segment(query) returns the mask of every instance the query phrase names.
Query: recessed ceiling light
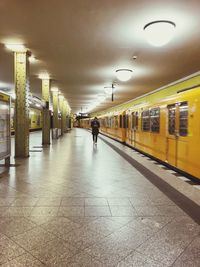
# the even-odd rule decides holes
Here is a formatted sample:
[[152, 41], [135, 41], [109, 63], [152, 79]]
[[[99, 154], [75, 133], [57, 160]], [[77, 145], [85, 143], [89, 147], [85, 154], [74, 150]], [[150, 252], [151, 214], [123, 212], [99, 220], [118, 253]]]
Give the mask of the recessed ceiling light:
[[27, 50], [23, 44], [5, 44], [5, 47], [10, 50], [14, 52], [26, 52]]
[[59, 89], [56, 87], [52, 87], [51, 90], [53, 92], [59, 92]]
[[166, 20], [157, 20], [159, 21], [154, 21], [149, 23], [144, 26], [144, 29], [146, 36], [147, 41], [152, 45], [157, 47], [162, 46], [168, 43], [173, 38], [175, 31], [176, 25], [174, 22]]
[[48, 73], [43, 73], [39, 74], [39, 79], [45, 79], [43, 80], [48, 79], [46, 80], [50, 79], [50, 77]]
[[116, 70], [116, 74], [117, 78], [121, 81], [129, 81], [127, 80], [131, 79], [132, 75], [132, 70], [128, 69], [118, 69], [120, 70]]
[[60, 100], [64, 99], [64, 96], [61, 94], [59, 94], [59, 98]]
[[33, 55], [28, 58], [28, 59], [30, 63], [35, 63], [37, 60]]

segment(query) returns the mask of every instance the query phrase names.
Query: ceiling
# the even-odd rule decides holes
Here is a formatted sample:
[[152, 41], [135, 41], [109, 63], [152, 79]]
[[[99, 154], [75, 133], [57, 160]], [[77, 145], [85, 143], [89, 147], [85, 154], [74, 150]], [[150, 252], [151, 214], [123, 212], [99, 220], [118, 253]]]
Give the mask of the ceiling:
[[[133, 70], [133, 76], [131, 80], [125, 83], [117, 81], [114, 103], [109, 97], [93, 111], [101, 110], [124, 102], [200, 70], [200, 18], [199, 14], [200, 0], [170, 0], [166, 1], [132, 0], [75, 0], [71, 1], [63, 0], [0, 0], [0, 89], [14, 89], [13, 60], [13, 54], [5, 48], [4, 43], [23, 43], [35, 56], [38, 60], [30, 68], [30, 86], [33, 94], [40, 96], [41, 92], [41, 82], [38, 78], [39, 73], [47, 71], [53, 80], [53, 85], [58, 87], [67, 99], [73, 112], [76, 113], [81, 110], [87, 112], [86, 108], [96, 100], [98, 94], [103, 93], [104, 87], [116, 82], [115, 71], [121, 68], [129, 68]], [[158, 19], [171, 20], [176, 23], [176, 34], [169, 44], [162, 47], [154, 47], [149, 44], [144, 37], [143, 27], [148, 23]], [[133, 60], [133, 56], [137, 56], [137, 60]]]

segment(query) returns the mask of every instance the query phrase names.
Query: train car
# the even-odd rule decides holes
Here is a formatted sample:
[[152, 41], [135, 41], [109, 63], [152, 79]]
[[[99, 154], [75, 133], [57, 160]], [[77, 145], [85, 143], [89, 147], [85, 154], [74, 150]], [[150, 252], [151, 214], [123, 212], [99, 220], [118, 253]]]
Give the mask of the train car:
[[125, 137], [125, 129], [122, 125], [123, 119], [122, 121], [123, 116], [125, 113], [125, 111], [119, 111], [117, 112], [111, 112], [105, 116], [101, 116], [99, 117], [101, 128], [101, 132], [120, 141], [124, 141]]
[[127, 119], [129, 122], [126, 128], [126, 134], [125, 143], [173, 166], [195, 177], [200, 178], [200, 163], [197, 157], [200, 155], [200, 151], [197, 145], [200, 135], [200, 118], [199, 120], [200, 112], [200, 88], [178, 93], [177, 94], [166, 98], [159, 102], [159, 104], [146, 104], [141, 107], [133, 107], [126, 112]]
[[[42, 128], [42, 113], [41, 109], [39, 109], [31, 107], [30, 109], [29, 116], [29, 127], [30, 131], [34, 131], [41, 130]], [[14, 105], [12, 105], [11, 110], [11, 134], [14, 134]]]
[[89, 129], [90, 128], [90, 124], [91, 120], [90, 118], [84, 118], [86, 119], [81, 119], [80, 122], [80, 127], [82, 128]]
[[99, 116], [101, 127], [101, 132], [106, 135], [126, 144], [159, 160], [164, 162], [189, 175], [200, 179], [200, 162], [198, 158], [200, 155], [200, 150], [197, 144], [200, 139], [200, 87], [197, 86], [186, 90], [179, 91], [175, 94], [165, 97], [159, 101], [149, 101], [149, 97], [146, 102], [144, 97], [142, 98], [143, 102], [134, 104], [134, 101], [128, 109], [124, 110], [110, 112]]
[[30, 110], [29, 121], [29, 125], [30, 131], [41, 130], [42, 128], [42, 111], [40, 109], [32, 108]]

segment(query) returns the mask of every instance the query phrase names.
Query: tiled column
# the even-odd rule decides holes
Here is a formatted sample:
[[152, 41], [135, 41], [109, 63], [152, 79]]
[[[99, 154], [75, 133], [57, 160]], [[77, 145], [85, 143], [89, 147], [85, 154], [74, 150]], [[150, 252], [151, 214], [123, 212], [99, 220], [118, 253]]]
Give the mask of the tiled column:
[[70, 109], [68, 105], [67, 108], [67, 114], [68, 120], [67, 125], [68, 123], [67, 127], [69, 130], [70, 126], [70, 120], [71, 122], [70, 115]]
[[67, 129], [66, 124], [67, 120], [66, 122], [67, 118], [66, 119], [67, 115], [67, 101], [64, 101], [63, 105], [63, 109], [62, 124], [62, 128], [64, 133], [65, 133]]
[[42, 79], [42, 98], [46, 105], [45, 106], [43, 109], [42, 114], [43, 123], [42, 124], [42, 144], [45, 145], [49, 145], [50, 143], [50, 121], [49, 104], [49, 96], [50, 84], [50, 80], [48, 79]]
[[[53, 101], [53, 130], [57, 130], [56, 129], [58, 130], [58, 123], [59, 125], [58, 120], [58, 90], [54, 89], [52, 89]], [[57, 138], [58, 136], [53, 135], [53, 138]]]
[[28, 157], [29, 155], [29, 98], [29, 69], [28, 52], [16, 52], [14, 53], [15, 57], [15, 66], [14, 70], [15, 86], [16, 97], [15, 104], [15, 157]]
[[61, 134], [62, 136], [64, 132], [63, 127], [63, 115], [64, 101], [64, 97], [61, 95], [59, 95], [59, 107], [61, 114]]

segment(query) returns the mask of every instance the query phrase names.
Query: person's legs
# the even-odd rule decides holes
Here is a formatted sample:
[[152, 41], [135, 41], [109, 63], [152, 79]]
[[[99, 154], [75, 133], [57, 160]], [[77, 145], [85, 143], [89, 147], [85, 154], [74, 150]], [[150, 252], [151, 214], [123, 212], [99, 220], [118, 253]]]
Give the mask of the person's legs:
[[93, 142], [95, 142], [95, 135], [93, 134], [92, 133], [93, 137]]

